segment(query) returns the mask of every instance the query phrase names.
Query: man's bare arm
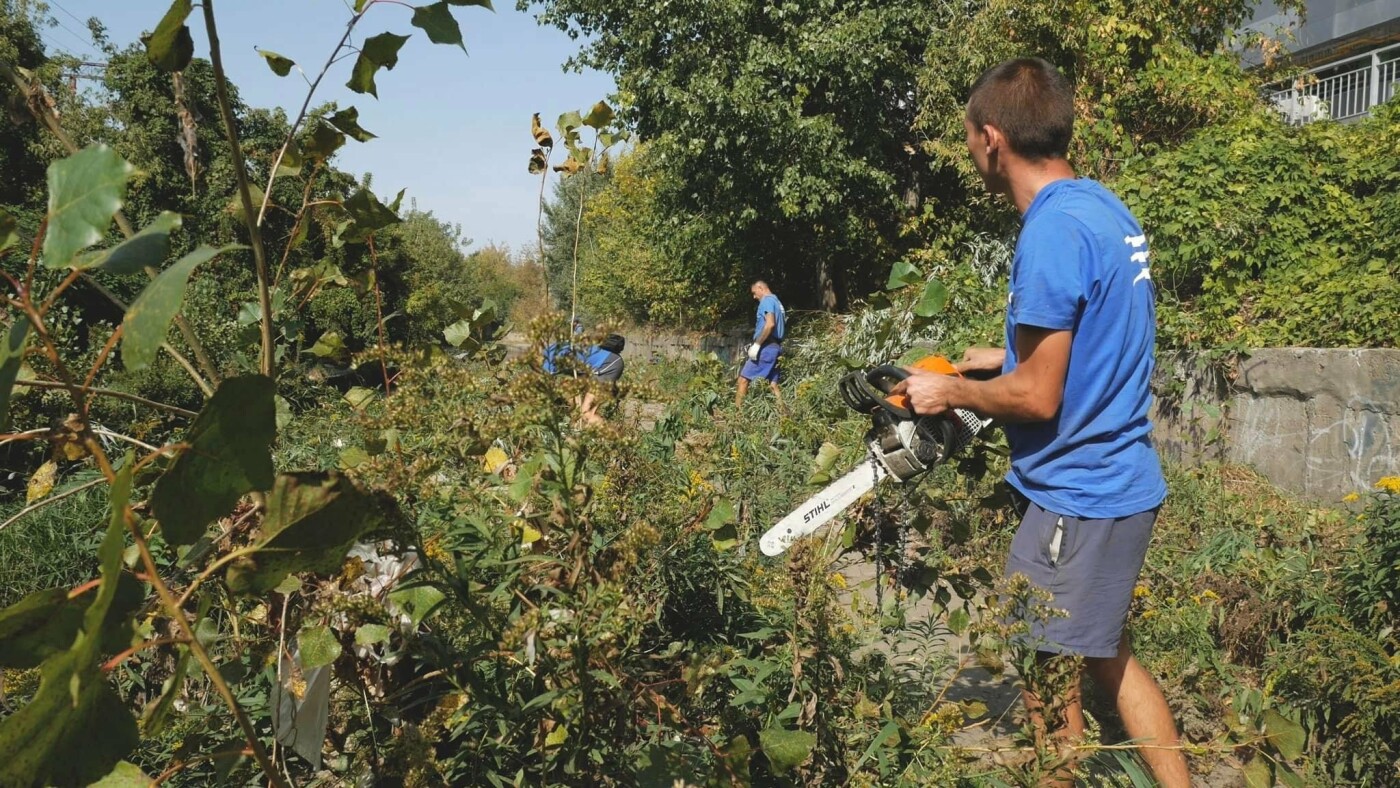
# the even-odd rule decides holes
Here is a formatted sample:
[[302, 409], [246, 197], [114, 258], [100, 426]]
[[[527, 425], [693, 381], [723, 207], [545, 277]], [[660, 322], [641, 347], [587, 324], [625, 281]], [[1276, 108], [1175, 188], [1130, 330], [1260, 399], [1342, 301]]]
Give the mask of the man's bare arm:
[[1034, 422], [1052, 419], [1060, 407], [1068, 366], [1072, 335], [1071, 331], [1018, 327], [1016, 337], [1019, 365], [1010, 373], [985, 381], [980, 381], [917, 371], [895, 389], [896, 393], [905, 393], [910, 396], [915, 412], [928, 415], [940, 413], [953, 408], [966, 408], [982, 416], [1010, 422]]

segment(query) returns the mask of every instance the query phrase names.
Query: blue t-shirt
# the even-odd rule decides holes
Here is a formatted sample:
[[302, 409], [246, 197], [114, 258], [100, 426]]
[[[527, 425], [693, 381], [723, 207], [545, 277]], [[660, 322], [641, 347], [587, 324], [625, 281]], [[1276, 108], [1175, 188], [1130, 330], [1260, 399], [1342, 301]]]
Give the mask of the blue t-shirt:
[[[602, 380], [612, 382], [619, 380], [623, 370], [623, 361], [619, 355], [595, 345], [587, 350], [576, 349], [565, 343], [556, 343], [549, 346], [544, 350], [542, 368], [546, 373], [555, 374], [565, 371], [581, 371], [578, 362], [588, 367], [594, 376]], [[575, 364], [570, 364], [565, 361], [572, 355]]]
[[765, 315], [774, 314], [774, 329], [770, 336], [770, 340], [779, 341], [783, 339], [785, 331], [785, 310], [776, 295], [770, 293], [762, 298], [758, 304], [756, 326], [753, 337], [756, 342], [762, 333], [765, 323]]
[[1090, 519], [1126, 517], [1158, 507], [1166, 497], [1166, 486], [1151, 438], [1152, 425], [1148, 415], [1155, 335], [1155, 295], [1149, 267], [1146, 234], [1123, 203], [1099, 183], [1086, 179], [1063, 179], [1043, 187], [1026, 212], [1012, 265], [1007, 313], [1005, 374], [1017, 366], [1015, 331], [1019, 325], [1072, 332], [1072, 343], [1061, 408], [1049, 421], [1006, 425], [1005, 430], [1012, 448], [1011, 467], [1007, 480], [1037, 505], [1055, 513]]

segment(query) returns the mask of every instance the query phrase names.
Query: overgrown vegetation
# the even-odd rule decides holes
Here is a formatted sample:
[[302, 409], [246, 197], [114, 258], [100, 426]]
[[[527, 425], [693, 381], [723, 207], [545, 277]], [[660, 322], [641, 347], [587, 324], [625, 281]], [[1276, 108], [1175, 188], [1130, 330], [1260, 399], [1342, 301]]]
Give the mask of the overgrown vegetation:
[[[1217, 45], [1246, 6], [1062, 2], [923, 7], [884, 3], [685, 11], [550, 2], [545, 21], [603, 34], [588, 56], [622, 72], [627, 118], [648, 140], [610, 161], [611, 106], [561, 118], [563, 169], [539, 267], [521, 266], [500, 248], [470, 250], [459, 229], [334, 167], [336, 149], [372, 137], [339, 100], [294, 118], [241, 105], [214, 58], [192, 58], [187, 19], [215, 27], [213, 0], [176, 0], [144, 45], [116, 48], [98, 100], [61, 92], [32, 27], [40, 6], [5, 0], [0, 17], [0, 91], [24, 123], [0, 131], [0, 258], [8, 286], [0, 368], [1, 453], [9, 474], [0, 541], [1, 785], [206, 784], [581, 785], [1033, 785], [1068, 763], [1023, 730], [1008, 739], [968, 738], [996, 721], [970, 675], [1008, 670], [1043, 697], [1063, 695], [1064, 672], [1042, 668], [1007, 621], [1012, 610], [1053, 616], [1053, 601], [995, 575], [1013, 524], [995, 481], [1005, 469], [997, 435], [915, 486], [887, 489], [777, 562], [755, 550], [758, 533], [834, 475], [862, 462], [863, 419], [850, 414], [833, 385], [845, 369], [996, 340], [1011, 216], [980, 199], [952, 130], [965, 80], [1009, 50], [1007, 29], [1070, 67], [1086, 96], [1079, 163], [1116, 184], [1156, 231], [1154, 276], [1167, 294], [1163, 336], [1182, 346], [1283, 342], [1395, 344], [1396, 109], [1357, 126], [1286, 128], [1259, 109], [1252, 82]], [[1238, 467], [1177, 468], [1135, 605], [1134, 645], [1164, 684], [1198, 769], [1241, 767], [1251, 785], [1388, 785], [1398, 779], [1400, 479], [1387, 478], [1337, 511], [1295, 501]], [[764, 397], [737, 414], [728, 404], [733, 371], [716, 357], [631, 372], [619, 389], [539, 367], [545, 346], [578, 336], [543, 300], [571, 306], [576, 247], [582, 315], [698, 326], [722, 318], [751, 273], [774, 270], [813, 304], [876, 291], [855, 312], [794, 321], [782, 414]], [[1144, 771], [1101, 703], [1071, 765], [1094, 785], [1147, 785]], [[346, 88], [373, 94], [375, 73], [415, 45], [386, 34], [360, 39]], [[412, 24], [434, 43], [458, 44], [465, 3], [435, 2], [413, 11]], [[509, 314], [533, 345], [510, 360], [492, 337]], [[399, 4], [359, 0], [344, 21], [353, 32]], [[585, 426], [574, 406], [586, 392], [599, 399], [606, 423]], [[262, 52], [274, 74], [287, 74], [286, 57]]]

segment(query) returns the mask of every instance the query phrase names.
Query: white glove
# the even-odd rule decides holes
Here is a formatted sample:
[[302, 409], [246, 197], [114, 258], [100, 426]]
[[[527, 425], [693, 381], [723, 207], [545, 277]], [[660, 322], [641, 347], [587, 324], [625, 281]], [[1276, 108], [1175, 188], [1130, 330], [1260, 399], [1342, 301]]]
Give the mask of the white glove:
[[749, 360], [754, 362], [758, 362], [761, 346], [759, 343], [754, 343], [749, 346], [747, 353]]

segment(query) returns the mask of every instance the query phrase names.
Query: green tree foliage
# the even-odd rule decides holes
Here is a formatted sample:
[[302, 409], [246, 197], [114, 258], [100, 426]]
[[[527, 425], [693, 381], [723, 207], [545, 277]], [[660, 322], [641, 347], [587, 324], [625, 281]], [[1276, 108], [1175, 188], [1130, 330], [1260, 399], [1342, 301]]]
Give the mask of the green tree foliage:
[[1400, 178], [1400, 105], [1393, 101], [1376, 109], [1374, 116], [1351, 126], [1325, 122], [1290, 128], [1267, 109], [1205, 130], [1179, 147], [1130, 163], [1115, 185], [1152, 235], [1153, 279], [1168, 301], [1163, 313], [1164, 340], [1181, 347], [1332, 346], [1400, 346]]
[[[665, 209], [658, 199], [667, 174], [649, 145], [640, 146], [617, 157], [606, 181], [584, 211], [590, 241], [581, 276], [580, 299], [592, 315], [609, 320], [689, 327], [714, 324], [746, 290], [734, 271], [713, 264], [721, 259], [713, 248], [695, 255], [694, 250], [705, 250], [705, 240], [687, 232], [675, 237], [661, 231], [668, 224]], [[710, 264], [700, 269], [673, 264], [687, 245], [692, 247], [691, 260]]]
[[797, 306], [838, 305], [849, 294], [864, 294], [898, 253], [898, 225], [917, 186], [918, 159], [912, 156], [915, 78], [933, 17], [928, 4], [886, 1], [791, 3], [616, 4], [591, 0], [551, 0], [537, 4], [543, 22], [593, 37], [577, 60], [615, 73], [624, 103], [624, 116], [654, 148], [655, 160], [667, 172], [657, 195], [667, 210], [663, 232], [713, 238], [713, 242], [672, 257], [675, 267], [697, 273], [723, 269], [734, 280], [763, 274]]

